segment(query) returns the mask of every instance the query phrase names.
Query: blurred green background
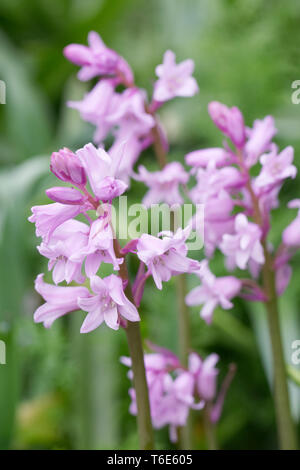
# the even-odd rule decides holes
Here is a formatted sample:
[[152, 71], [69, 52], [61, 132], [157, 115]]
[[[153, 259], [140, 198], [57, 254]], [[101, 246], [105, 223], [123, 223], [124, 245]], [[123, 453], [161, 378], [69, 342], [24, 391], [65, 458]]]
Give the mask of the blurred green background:
[[[76, 313], [56, 322], [49, 331], [33, 323], [32, 315], [41, 300], [33, 290], [33, 281], [38, 273], [46, 270], [46, 262], [37, 254], [34, 227], [27, 222], [31, 206], [48, 202], [42, 191], [55, 181], [48, 170], [50, 153], [64, 145], [75, 149], [92, 139], [93, 128], [81, 121], [76, 111], [65, 108], [66, 99], [80, 99], [89, 86], [76, 80], [77, 69], [62, 56], [62, 48], [70, 42], [86, 43], [87, 33], [92, 29], [100, 33], [106, 43], [125, 57], [132, 66], [138, 84], [150, 92], [155, 76], [153, 71], [167, 48], [174, 50], [179, 61], [189, 57], [196, 61], [195, 75], [200, 86], [200, 94], [192, 99], [177, 99], [162, 108], [161, 119], [168, 132], [171, 148], [171, 158], [183, 161], [184, 154], [197, 148], [221, 145], [222, 137], [215, 129], [207, 114], [207, 104], [212, 99], [240, 107], [249, 126], [256, 119], [273, 113], [279, 131], [276, 141], [282, 147], [290, 144], [295, 147], [295, 163], [300, 169], [300, 106], [291, 104], [292, 82], [300, 78], [300, 3], [293, 0], [184, 0], [0, 0], [0, 79], [6, 81], [6, 104], [0, 104], [0, 337], [7, 344], [7, 365], [0, 365], [0, 448], [44, 449], [137, 448], [137, 437], [134, 418], [128, 414], [129, 401], [126, 368], [119, 364], [119, 356], [128, 353], [124, 334], [104, 327], [88, 335], [78, 334], [84, 313]], [[224, 378], [229, 362], [236, 362], [238, 370], [225, 404], [223, 415], [218, 427], [218, 438], [222, 449], [249, 449], [276, 448], [275, 420], [271, 394], [269, 343], [263, 310], [259, 306], [239, 300], [232, 311], [217, 311], [213, 325], [209, 327], [199, 318], [198, 309], [191, 310], [192, 347], [205, 356], [215, 350], [220, 356], [220, 375]], [[172, 280], [160, 293], [150, 282], [141, 306], [143, 336], [178, 353], [176, 334], [177, 325], [175, 284]], [[292, 339], [300, 339], [299, 300], [300, 265], [295, 257], [293, 279], [281, 302], [287, 361], [290, 365]], [[300, 196], [299, 179], [287, 182], [281, 193], [283, 207], [274, 214], [272, 235], [274, 243], [279, 243], [282, 229], [296, 214], [286, 209], [286, 201]], [[206, 448], [202, 418], [197, 412], [194, 416], [194, 446], [200, 449]], [[299, 388], [291, 384], [294, 417], [298, 420], [300, 413]], [[167, 429], [155, 433], [159, 448], [170, 448]], [[131, 201], [139, 201], [144, 191], [139, 183], [132, 187]], [[150, 150], [140, 159], [149, 168], [157, 168]], [[217, 274], [223, 272], [223, 259], [217, 258], [212, 267]], [[197, 280], [190, 278], [190, 288]]]

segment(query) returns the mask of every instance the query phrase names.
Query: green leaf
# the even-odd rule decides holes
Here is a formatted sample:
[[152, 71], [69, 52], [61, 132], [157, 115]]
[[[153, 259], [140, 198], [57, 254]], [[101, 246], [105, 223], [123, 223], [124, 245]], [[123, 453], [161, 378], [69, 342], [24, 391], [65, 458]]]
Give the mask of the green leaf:
[[223, 310], [219, 308], [214, 312], [214, 325], [218, 327], [227, 337], [235, 345], [242, 350], [251, 354], [254, 354], [256, 351], [256, 346], [251, 329], [245, 325], [232, 313]]
[[297, 369], [289, 365], [287, 365], [287, 370], [289, 378], [297, 385], [300, 387], [300, 370]]
[[1, 110], [4, 114], [6, 136], [9, 140], [12, 147], [14, 159], [20, 160], [27, 156], [37, 154], [46, 150], [50, 142], [51, 130], [51, 123], [49, 117], [49, 112], [45, 100], [33, 79], [29, 69], [25, 64], [22, 55], [17, 51], [13, 47], [3, 33], [0, 30], [0, 54], [1, 72], [0, 79], [6, 83], [6, 104], [2, 106]]
[[9, 448], [14, 428], [14, 420], [19, 390], [19, 380], [20, 370], [19, 366], [18, 321], [19, 316], [24, 312], [24, 297], [26, 281], [27, 267], [24, 261], [24, 227], [27, 222], [27, 215], [25, 209], [30, 192], [40, 177], [45, 173], [47, 166], [47, 160], [43, 157], [34, 158], [11, 170], [5, 170], [0, 173], [0, 205], [1, 209], [0, 216], [0, 295], [1, 300], [0, 309], [0, 339], [6, 342], [7, 356], [7, 365], [0, 365], [0, 414], [1, 418], [0, 435], [0, 448]]
[[84, 317], [81, 312], [74, 312], [70, 318], [70, 351], [76, 365], [78, 385], [72, 397], [73, 401], [73, 421], [71, 433], [78, 449], [110, 449], [115, 446], [118, 439], [118, 431], [120, 424], [120, 417], [118, 401], [118, 372], [119, 368], [118, 345], [122, 331], [117, 333], [102, 326], [90, 334], [80, 334], [80, 328]]

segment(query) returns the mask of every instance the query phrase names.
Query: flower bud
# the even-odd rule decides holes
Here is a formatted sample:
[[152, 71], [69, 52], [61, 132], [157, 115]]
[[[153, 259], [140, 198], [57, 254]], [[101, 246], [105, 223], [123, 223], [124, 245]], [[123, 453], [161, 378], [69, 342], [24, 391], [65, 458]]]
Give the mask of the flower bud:
[[53, 187], [45, 191], [47, 195], [52, 201], [58, 202], [62, 204], [75, 205], [79, 205], [84, 203], [85, 201], [85, 196], [79, 192], [79, 191], [74, 188], [66, 187]]
[[57, 152], [53, 152], [51, 156], [51, 160], [50, 167], [55, 176], [63, 181], [72, 183], [76, 185], [86, 185], [86, 176], [85, 171], [80, 161], [76, 155], [72, 151], [67, 148], [63, 148]]
[[209, 103], [208, 108], [209, 113], [212, 119], [215, 124], [225, 135], [229, 137], [236, 147], [242, 148], [245, 143], [246, 134], [245, 131], [244, 120], [240, 110], [236, 107], [229, 108], [223, 104], [215, 101]]

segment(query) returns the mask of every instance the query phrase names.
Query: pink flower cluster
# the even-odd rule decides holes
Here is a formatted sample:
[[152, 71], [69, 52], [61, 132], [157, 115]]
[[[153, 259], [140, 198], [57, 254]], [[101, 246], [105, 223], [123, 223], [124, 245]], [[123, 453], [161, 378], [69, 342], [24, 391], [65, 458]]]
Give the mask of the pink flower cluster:
[[[188, 367], [184, 368], [175, 354], [168, 350], [151, 344], [151, 349], [155, 352], [144, 355], [149, 395], [152, 422], [155, 429], [159, 429], [167, 425], [169, 426], [170, 441], [177, 442], [177, 429], [186, 425], [190, 409], [201, 410], [206, 404], [210, 404], [210, 421], [215, 424], [220, 418], [226, 392], [234, 375], [234, 369], [232, 366], [217, 396], [217, 379], [219, 371], [216, 367], [219, 357], [214, 353], [203, 359], [196, 353], [192, 352], [189, 356]], [[133, 415], [137, 415], [137, 408], [134, 388], [130, 388], [129, 393], [131, 400], [130, 411]], [[131, 359], [123, 356], [120, 361], [126, 366], [131, 367]], [[133, 373], [131, 369], [127, 375], [132, 381]]]
[[[88, 80], [96, 76], [101, 78], [91, 91], [79, 102], [70, 101], [67, 105], [78, 110], [82, 118], [96, 126], [94, 137], [94, 143], [102, 145], [105, 138], [111, 133], [114, 138], [114, 142], [108, 152], [113, 158], [122, 144], [126, 141], [126, 158], [122, 159], [118, 167], [117, 176], [128, 183], [133, 173], [133, 167], [142, 151], [153, 143], [153, 131], [154, 127], [161, 135], [166, 149], [168, 145], [163, 131], [155, 115], [155, 111], [165, 102], [177, 96], [192, 96], [199, 90], [196, 81], [192, 76], [194, 65], [193, 60], [187, 60], [179, 64], [175, 63], [175, 54], [169, 50], [165, 53], [163, 63], [156, 68], [158, 79], [154, 84], [152, 101], [148, 103], [145, 91], [135, 86], [133, 74], [127, 62], [114, 51], [106, 47], [96, 32], [90, 32], [88, 38], [90, 47], [74, 44], [67, 46], [64, 51], [66, 57], [81, 68], [78, 76], [80, 80]], [[176, 164], [165, 172], [166, 185], [176, 170]], [[149, 180], [150, 186], [153, 177], [144, 173], [142, 181]], [[179, 182], [186, 179], [183, 169], [180, 169], [181, 175]], [[125, 89], [119, 93], [116, 89], [118, 85], [122, 85]], [[174, 197], [177, 189], [173, 190]]]
[[[82, 118], [95, 126], [94, 144], [90, 143], [75, 152], [65, 148], [51, 154], [51, 172], [65, 184], [45, 191], [52, 204], [33, 207], [30, 222], [35, 223], [37, 236], [42, 238], [38, 250], [48, 260], [48, 268], [52, 273], [53, 284], [46, 283], [40, 273], [34, 287], [46, 302], [35, 311], [34, 319], [48, 327], [59, 317], [80, 309], [88, 313], [81, 328], [82, 333], [90, 332], [104, 323], [114, 330], [140, 320], [137, 309], [142, 299], [146, 281], [151, 276], [158, 290], [175, 275], [194, 272], [201, 282], [186, 297], [187, 306], [201, 306], [201, 317], [211, 324], [215, 308], [231, 309], [234, 298], [238, 295], [248, 300], [265, 302], [269, 297], [261, 281], [261, 271], [266, 262], [274, 270], [278, 295], [284, 292], [291, 276], [290, 259], [300, 247], [300, 200], [292, 200], [288, 206], [299, 211], [294, 221], [284, 230], [280, 247], [276, 251], [268, 242], [272, 210], [279, 206], [278, 195], [285, 180], [296, 176], [297, 169], [293, 164], [293, 149], [288, 147], [280, 152], [273, 139], [277, 132], [271, 115], [254, 122], [252, 128], [246, 127], [241, 110], [216, 102], [209, 103], [209, 115], [225, 137], [224, 146], [192, 151], [185, 156], [185, 162], [192, 169], [187, 172], [180, 162], [164, 162], [160, 171], [150, 172], [143, 166], [134, 167], [143, 150], [152, 145], [164, 154], [168, 152], [168, 140], [155, 112], [166, 102], [178, 96], [193, 96], [199, 90], [193, 74], [194, 65], [192, 59], [176, 64], [174, 52], [166, 51], [162, 63], [156, 67], [157, 80], [154, 84], [151, 100], [147, 99], [146, 92], [135, 85], [133, 73], [126, 60], [106, 46], [96, 32], [90, 32], [87, 46], [71, 44], [64, 51], [66, 57], [81, 68], [78, 75], [80, 80], [99, 79], [93, 89], [79, 102], [68, 102], [69, 106], [78, 110]], [[190, 354], [188, 368], [184, 368], [176, 356], [169, 351], [154, 347], [154, 353], [144, 355], [153, 424], [156, 429], [169, 424], [171, 440], [176, 440], [176, 428], [185, 425], [190, 409], [210, 405], [210, 418], [213, 423], [219, 419], [225, 394], [232, 374], [225, 381], [216, 399], [217, 355], [213, 354], [204, 360], [195, 353]], [[187, 227], [153, 236], [146, 233], [121, 248], [115, 237], [111, 216], [112, 202], [128, 189], [132, 177], [149, 188], [142, 202], [148, 207], [155, 203], [183, 204], [182, 187], [194, 205], [203, 204], [205, 209], [204, 224], [204, 242], [206, 259], [199, 262], [188, 257], [187, 242], [191, 229], [199, 227], [198, 219], [202, 214], [196, 212]], [[224, 255], [226, 270], [236, 274], [217, 277], [210, 271], [208, 259], [212, 258], [217, 249]], [[139, 267], [131, 289], [127, 290], [129, 281], [124, 258], [130, 253], [139, 259]], [[110, 264], [112, 273], [104, 278], [100, 273], [102, 263]], [[131, 389], [131, 412], [136, 415], [135, 391]], [[108, 136], [113, 137], [111, 148], [105, 150]], [[186, 188], [190, 178], [195, 180], [194, 188]], [[123, 357], [122, 362], [131, 368], [131, 360]], [[248, 278], [240, 272], [248, 270]]]
[[[35, 311], [35, 320], [49, 327], [56, 318], [75, 310], [82, 309], [88, 313], [80, 331], [86, 333], [96, 328], [104, 321], [110, 328], [118, 329], [119, 325], [126, 326], [126, 321], [140, 321], [136, 306], [140, 303], [147, 278], [152, 276], [157, 287], [161, 290], [163, 282], [180, 273], [198, 270], [198, 262], [187, 258], [186, 239], [190, 230], [179, 230], [175, 233], [162, 233], [156, 237], [145, 234], [138, 240], [132, 240], [124, 250], [117, 250], [110, 216], [112, 201], [124, 193], [133, 174], [133, 166], [142, 150], [153, 143], [152, 131], [155, 126], [166, 147], [167, 143], [155, 116], [155, 110], [168, 100], [176, 96], [191, 96], [199, 90], [192, 75], [193, 63], [190, 59], [176, 66], [174, 54], [169, 51], [165, 54], [164, 63], [157, 68], [158, 81], [154, 85], [153, 101], [148, 105], [145, 92], [135, 86], [133, 74], [127, 62], [114, 51], [106, 47], [97, 33], [91, 32], [88, 37], [89, 46], [74, 44], [67, 46], [64, 51], [66, 57], [81, 68], [78, 77], [83, 80], [99, 77], [98, 82], [82, 101], [68, 104], [79, 110], [83, 118], [96, 125], [95, 144], [101, 144], [98, 149], [91, 142], [74, 153], [66, 147], [52, 154], [50, 168], [56, 177], [71, 186], [59, 186], [48, 189], [45, 194], [55, 203], [32, 208], [32, 216], [28, 219], [36, 225], [36, 235], [42, 239], [38, 251], [49, 260], [48, 265], [55, 285], [46, 284], [40, 274], [36, 281], [36, 289], [47, 302]], [[167, 166], [161, 174], [152, 174], [142, 167], [137, 178], [149, 186], [148, 203], [164, 200], [182, 203], [178, 185], [186, 183], [189, 177], [180, 164], [175, 162]], [[120, 275], [120, 268], [128, 252], [135, 252], [141, 263], [133, 287], [135, 306], [124, 293], [128, 280]], [[98, 272], [102, 263], [108, 263], [116, 273], [101, 279]], [[116, 139], [107, 153], [104, 149], [103, 140], [111, 132]], [[123, 85], [124, 91], [116, 92], [117, 85]], [[73, 281], [83, 287], [69, 287]], [[83, 215], [87, 222], [82, 222]], [[59, 286], [64, 281], [67, 285]]]
[[[223, 147], [197, 150], [186, 155], [186, 163], [192, 167], [191, 173], [196, 177], [196, 185], [190, 191], [190, 198], [195, 203], [203, 203], [205, 207], [204, 229], [205, 233], [205, 251], [207, 258], [211, 258], [217, 248], [224, 254], [226, 268], [230, 271], [236, 269], [249, 271], [251, 278], [241, 279], [231, 276], [216, 278], [209, 270], [207, 261], [203, 261], [197, 274], [201, 281], [201, 285], [193, 289], [186, 297], [186, 304], [191, 305], [203, 305], [201, 315], [209, 324], [212, 320], [213, 312], [217, 304], [226, 309], [233, 307], [231, 301], [237, 294], [252, 301], [267, 301], [267, 294], [260, 285], [260, 273], [267, 256], [271, 261], [276, 277], [277, 293], [281, 296], [289, 282], [291, 271], [288, 261], [300, 245], [299, 229], [300, 225], [299, 215], [283, 232], [283, 243], [275, 253], [267, 240], [271, 225], [271, 211], [279, 206], [278, 195], [283, 184], [287, 178], [295, 178], [297, 170], [293, 163], [293, 150], [290, 146], [279, 153], [277, 145], [272, 140], [277, 131], [274, 125], [274, 119], [270, 116], [255, 121], [252, 128], [246, 128], [241, 111], [237, 107], [230, 108], [218, 102], [210, 102], [208, 110], [214, 123], [228, 139]], [[299, 200], [289, 202], [290, 208], [300, 208]], [[196, 227], [197, 213], [193, 216], [192, 225]]]
[[[81, 328], [82, 334], [92, 331], [104, 322], [112, 329], [118, 329], [120, 324], [126, 324], [126, 320], [133, 321], [140, 321], [136, 307], [125, 295], [126, 280], [115, 274], [102, 278], [97, 275], [102, 263], [110, 264], [114, 271], [119, 272], [124, 258], [116, 254], [113, 229], [110, 217], [112, 200], [125, 192], [127, 185], [116, 177], [119, 159], [113, 160], [103, 149], [98, 149], [90, 144], [74, 153], [66, 148], [52, 154], [51, 161], [51, 170], [63, 182], [73, 183], [71, 187], [61, 186], [51, 188], [45, 192], [55, 203], [33, 207], [29, 221], [36, 224], [36, 235], [42, 238], [38, 251], [49, 260], [48, 268], [51, 272], [55, 286], [45, 283], [42, 275], [37, 276], [35, 288], [45, 300], [45, 304], [38, 308], [34, 316], [35, 322], [43, 322], [47, 328], [59, 317], [72, 311], [80, 309], [89, 312]], [[198, 269], [198, 262], [187, 258], [186, 238], [189, 232], [189, 228], [184, 231], [180, 229], [175, 233], [162, 234], [157, 237], [145, 234], [140, 239], [131, 241], [129, 245], [135, 249], [120, 251], [119, 255], [135, 251], [142, 265], [135, 282], [138, 305], [141, 300], [144, 283], [151, 274], [158, 288], [162, 289], [162, 281], [168, 281], [173, 275]], [[74, 281], [83, 287], [57, 286], [64, 281], [68, 284]], [[86, 217], [87, 223], [75, 219], [80, 214]], [[147, 266], [147, 272], [141, 276], [141, 272]], [[88, 182], [92, 192], [88, 189]]]
[[[115, 177], [117, 161], [113, 163], [111, 157], [102, 149], [96, 149], [91, 143], [74, 153], [66, 148], [52, 154], [50, 167], [53, 173], [62, 181], [72, 183], [73, 187], [59, 186], [45, 191], [49, 198], [56, 201], [52, 204], [33, 207], [30, 221], [36, 224], [36, 235], [42, 238], [42, 242], [38, 249], [41, 254], [49, 259], [48, 269], [52, 271], [54, 285], [45, 283], [41, 274], [37, 277], [35, 287], [46, 302], [36, 310], [34, 317], [36, 322], [43, 322], [46, 327], [50, 327], [54, 320], [65, 314], [81, 308], [88, 313], [81, 329], [82, 334], [97, 328], [103, 321], [111, 328], [118, 329], [122, 318], [132, 321], [140, 321], [136, 307], [125, 297], [121, 278], [113, 274], [102, 279], [96, 275], [102, 262], [111, 264], [114, 270], [118, 271], [123, 258], [117, 258], [114, 249], [114, 238], [109, 216], [109, 207], [113, 199], [123, 193], [127, 187], [125, 183]], [[64, 281], [68, 284], [74, 281], [83, 287], [57, 286]], [[87, 219], [88, 224], [74, 218], [82, 213]], [[93, 219], [87, 214], [92, 210], [98, 217]], [[87, 181], [92, 189], [93, 195], [87, 190]], [[90, 281], [90, 291], [86, 286], [87, 277]]]

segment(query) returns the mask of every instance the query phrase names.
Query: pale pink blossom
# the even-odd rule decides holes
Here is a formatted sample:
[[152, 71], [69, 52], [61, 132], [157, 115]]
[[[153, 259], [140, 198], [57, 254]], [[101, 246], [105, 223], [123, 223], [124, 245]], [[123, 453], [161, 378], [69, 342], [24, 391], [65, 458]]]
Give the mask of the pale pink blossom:
[[288, 264], [283, 264], [283, 265], [279, 267], [276, 271], [275, 282], [276, 280], [276, 289], [278, 296], [280, 296], [284, 293], [288, 286], [290, 282], [292, 274], [292, 269], [290, 265]]
[[188, 293], [185, 300], [187, 305], [192, 306], [199, 305], [203, 305], [203, 306], [200, 312], [201, 317], [209, 324], [212, 322], [213, 312], [218, 305], [225, 309], [229, 309], [233, 307], [231, 300], [236, 296], [237, 296], [242, 286], [241, 281], [233, 276], [217, 277], [213, 275], [209, 269], [207, 260], [205, 260], [200, 263], [200, 268], [196, 273], [201, 281], [201, 285], [194, 288]]
[[108, 117], [114, 112], [120, 101], [120, 94], [115, 93], [115, 86], [112, 80], [107, 79], [99, 81], [92, 90], [86, 94], [81, 101], [70, 101], [66, 104], [72, 108], [77, 109], [80, 113], [82, 119], [95, 125], [96, 129], [94, 136], [94, 140], [98, 145], [105, 138], [112, 128], [111, 122], [108, 122]]
[[123, 291], [123, 286], [121, 278], [113, 274], [102, 279], [97, 276], [91, 276], [90, 281], [91, 290], [95, 294], [88, 298], [84, 296], [78, 299], [78, 306], [84, 311], [89, 312], [83, 323], [81, 329], [81, 333], [87, 333], [97, 328], [104, 322], [111, 328], [115, 330], [119, 328], [121, 317], [133, 322], [141, 320], [136, 308], [133, 303], [128, 300]]
[[189, 356], [189, 372], [194, 376], [195, 380], [196, 389], [200, 397], [206, 401], [211, 401], [216, 397], [217, 378], [220, 371], [215, 367], [220, 357], [215, 353], [211, 354], [203, 360], [199, 355], [195, 353], [191, 353]]
[[300, 248], [300, 199], [294, 199], [288, 203], [288, 207], [291, 208], [299, 208], [298, 213], [296, 217], [284, 230], [282, 236], [283, 243], [288, 247], [293, 248]]
[[169, 425], [169, 434], [171, 442], [176, 442], [178, 438], [177, 433], [177, 428], [185, 426], [189, 415], [190, 409], [201, 409], [204, 405], [204, 401], [196, 404], [193, 396], [194, 388], [194, 378], [187, 372], [183, 372], [174, 379], [168, 374], [165, 375], [163, 384], [164, 392], [157, 406], [155, 414], [153, 418], [153, 423], [155, 428], [160, 428], [166, 425]]
[[92, 222], [89, 234], [85, 244], [78, 250], [74, 250], [70, 257], [70, 261], [81, 264], [85, 260], [85, 272], [88, 277], [94, 276], [97, 272], [102, 262], [110, 264], [113, 266], [114, 270], [119, 270], [119, 265], [123, 262], [123, 258], [116, 258], [114, 247], [114, 236], [110, 225], [106, 223], [105, 219], [100, 218]]
[[203, 215], [203, 211], [202, 207], [198, 210], [192, 218], [191, 223], [193, 229], [198, 230], [200, 235], [201, 235], [204, 229], [204, 240], [205, 254], [209, 259], [213, 255], [215, 250], [221, 242], [224, 232], [229, 234], [234, 233], [234, 216], [231, 214], [234, 207], [234, 199], [224, 190], [220, 190], [216, 195], [209, 198], [204, 205], [204, 218]]
[[[144, 360], [146, 371], [151, 380], [152, 375], [157, 375], [161, 373], [165, 373], [169, 370], [176, 370], [181, 368], [180, 362], [178, 358], [174, 353], [169, 350], [147, 342], [147, 343], [152, 350], [156, 352], [152, 353], [148, 353], [144, 355]], [[130, 357], [126, 357], [122, 356], [120, 360], [122, 363], [128, 367], [132, 367], [132, 361]], [[133, 379], [132, 371], [130, 371], [129, 377]], [[152, 380], [149, 381], [152, 382]]]
[[169, 50], [164, 53], [163, 64], [156, 66], [156, 75], [160, 78], [155, 82], [154, 89], [153, 99], [158, 102], [163, 102], [171, 99], [177, 96], [187, 97], [195, 95], [198, 91], [198, 86], [196, 81], [192, 74], [194, 70], [194, 62], [190, 59], [184, 61], [176, 65], [176, 59], [175, 54]]
[[206, 168], [212, 161], [215, 167], [221, 167], [226, 165], [230, 163], [232, 158], [229, 152], [222, 148], [208, 148], [206, 149], [196, 150], [189, 153], [185, 155], [185, 160], [187, 164], [195, 168], [201, 167]]
[[[132, 134], [124, 141], [122, 136], [115, 139], [114, 143], [108, 151], [108, 152], [114, 162], [117, 158], [120, 161], [116, 170], [116, 177], [125, 182], [128, 186], [133, 173], [133, 168], [143, 148], [147, 147], [149, 142], [146, 137], [144, 140], [139, 138]], [[124, 157], [120, 159], [119, 157], [121, 148], [124, 148]]]
[[256, 180], [254, 178], [253, 184], [253, 188], [259, 200], [259, 205], [262, 212], [266, 215], [268, 215], [272, 209], [276, 209], [280, 206], [279, 197], [279, 193], [281, 189], [280, 185], [270, 188], [269, 186], [266, 191], [265, 188], [257, 188], [256, 184]]
[[218, 169], [215, 166], [213, 162], [206, 168], [199, 168], [196, 174], [197, 184], [189, 193], [190, 197], [194, 203], [206, 203], [211, 198], [217, 195], [221, 190], [236, 191], [240, 189], [244, 186], [246, 181], [245, 178], [237, 168], [233, 167], [226, 167]]
[[86, 95], [82, 101], [67, 103], [72, 107], [78, 109], [83, 119], [95, 125], [96, 129], [94, 136], [94, 142], [100, 145], [111, 131], [115, 139], [113, 147], [118, 148], [120, 144], [126, 142], [127, 149], [125, 161], [129, 160], [127, 155], [133, 151], [127, 147], [138, 147], [137, 157], [129, 159], [135, 161], [141, 151], [152, 143], [151, 130], [155, 124], [154, 118], [145, 109], [146, 96], [144, 92], [137, 88], [126, 89], [121, 93], [114, 92], [114, 83], [110, 80], [102, 80]]
[[91, 295], [86, 287], [55, 286], [48, 284], [43, 281], [43, 274], [39, 274], [36, 279], [35, 286], [36, 291], [42, 296], [45, 301], [45, 303], [36, 310], [34, 314], [34, 320], [36, 323], [43, 322], [45, 327], [49, 328], [56, 319], [66, 314], [76, 310], [79, 310], [78, 299], [88, 298]]
[[230, 108], [223, 104], [215, 101], [209, 103], [208, 108], [209, 113], [212, 119], [215, 124], [226, 136], [230, 138], [234, 145], [239, 148], [242, 148], [244, 145], [246, 137], [246, 131], [242, 114], [238, 108], [234, 107]]
[[[191, 408], [200, 410], [204, 405], [203, 401], [196, 403], [194, 398], [195, 378], [191, 372], [183, 370], [177, 357], [169, 351], [162, 348], [153, 347], [161, 352], [154, 354], [145, 354], [144, 357], [150, 405], [152, 424], [155, 429], [159, 429], [169, 424], [170, 435], [170, 439], [173, 443], [177, 441], [177, 427], [185, 426]], [[129, 393], [131, 398], [130, 411], [133, 415], [137, 414], [136, 394], [134, 389], [130, 388]], [[128, 367], [131, 367], [131, 359], [126, 357], [122, 357], [121, 362]], [[131, 380], [134, 378], [131, 369], [128, 375]], [[170, 375], [169, 371], [174, 371], [176, 376], [174, 378]]]
[[145, 111], [145, 105], [146, 97], [144, 91], [137, 88], [131, 88], [123, 91], [119, 98], [118, 106], [115, 106], [114, 111], [107, 118], [107, 122], [114, 126], [118, 126], [119, 130], [117, 136], [121, 133], [123, 137], [134, 135], [139, 137], [148, 133], [155, 124], [155, 120], [150, 114]]
[[85, 46], [78, 44], [70, 44], [64, 48], [64, 54], [66, 58], [77, 65], [82, 67], [78, 74], [78, 78], [83, 81], [87, 81], [96, 76], [101, 75], [111, 75], [120, 77], [120, 81], [124, 80], [128, 83], [133, 83], [133, 77], [132, 72], [127, 62], [114, 51], [106, 47], [99, 35], [96, 32], [92, 31], [88, 35], [88, 42], [89, 46]]
[[221, 244], [224, 233], [229, 234], [234, 233], [234, 217], [232, 216], [221, 220], [204, 218], [204, 240], [205, 254], [208, 258], [212, 257], [216, 249]]
[[149, 208], [152, 204], [156, 204], [163, 202], [171, 206], [174, 204], [183, 204], [183, 199], [179, 191], [179, 186], [187, 183], [189, 176], [179, 162], [171, 162], [164, 167], [161, 171], [149, 172], [143, 165], [138, 167], [139, 172], [135, 177], [135, 179], [144, 183], [149, 189], [142, 201], [145, 206]]
[[82, 186], [86, 184], [86, 177], [84, 169], [81, 163], [76, 155], [72, 151], [67, 148], [63, 148], [57, 152], [53, 152], [51, 156], [50, 170], [52, 171], [55, 176], [63, 181], [71, 183], [78, 186]]
[[97, 149], [93, 144], [89, 143], [79, 150], [76, 153], [82, 165], [85, 169], [87, 175], [93, 192], [98, 199], [104, 201], [110, 201], [114, 198], [120, 196], [127, 189], [127, 185], [122, 181], [115, 178], [119, 162], [123, 155], [119, 155], [119, 158], [112, 159], [108, 153], [102, 148]]
[[172, 276], [185, 272], [194, 272], [198, 267], [199, 263], [196, 261], [187, 257], [187, 250], [186, 241], [190, 233], [190, 227], [183, 230], [180, 227], [174, 234], [170, 232], [166, 233], [162, 232], [160, 237], [156, 237], [148, 234], [144, 234], [137, 240], [137, 255], [142, 262], [147, 266], [149, 274], [151, 274], [158, 289], [162, 289], [162, 281], [169, 281]]
[[76, 220], [71, 219], [60, 225], [53, 233], [52, 237], [48, 243], [42, 242], [38, 249], [41, 254], [49, 259], [48, 268], [50, 270], [54, 269], [52, 274], [54, 283], [57, 284], [65, 280], [68, 283], [75, 281], [79, 283], [84, 282], [84, 277], [82, 274], [81, 269], [82, 263], [77, 261], [77, 262], [70, 259], [72, 255], [81, 249], [86, 245], [88, 240], [89, 226]]
[[260, 227], [256, 224], [248, 221], [247, 217], [241, 213], [235, 217], [235, 234], [232, 235], [228, 234], [224, 234], [220, 247], [221, 251], [229, 258], [229, 262], [232, 263], [232, 266], [237, 266], [241, 269], [246, 269], [248, 262], [252, 259], [259, 264], [263, 264], [265, 260], [262, 246], [260, 241], [262, 234]]
[[81, 193], [81, 192], [74, 188], [66, 187], [53, 187], [45, 191], [47, 196], [53, 201], [58, 202], [62, 204], [73, 205], [80, 205], [84, 204], [87, 200], [86, 196]]
[[247, 128], [247, 135], [248, 139], [245, 148], [245, 161], [247, 166], [250, 167], [257, 163], [259, 156], [271, 149], [271, 144], [273, 137], [277, 134], [277, 129], [275, 128], [274, 119], [272, 116], [267, 116], [261, 120], [258, 119], [254, 121], [252, 130], [251, 128]]
[[37, 206], [32, 206], [32, 215], [27, 219], [31, 222], [36, 224], [36, 234], [38, 237], [42, 237], [44, 242], [47, 243], [55, 229], [68, 220], [74, 218], [80, 213], [86, 210], [85, 206], [77, 205], [68, 205], [57, 203], [50, 204]]
[[263, 187], [270, 186], [282, 183], [284, 179], [289, 178], [287, 177], [295, 178], [297, 173], [297, 168], [292, 164], [294, 156], [294, 150], [290, 145], [278, 154], [276, 150], [273, 150], [271, 153], [265, 154], [260, 157], [260, 161], [263, 166], [260, 173], [256, 179], [255, 183], [257, 187]]

